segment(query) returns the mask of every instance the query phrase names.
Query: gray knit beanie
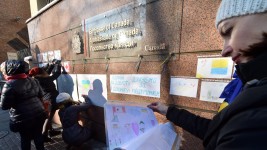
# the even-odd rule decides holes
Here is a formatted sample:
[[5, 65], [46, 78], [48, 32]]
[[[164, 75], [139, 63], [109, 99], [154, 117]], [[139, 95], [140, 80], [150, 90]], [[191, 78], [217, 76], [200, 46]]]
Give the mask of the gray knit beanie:
[[222, 0], [222, 1], [218, 10], [215, 23], [216, 27], [217, 28], [218, 28], [218, 24], [222, 21], [229, 18], [247, 15], [251, 14], [262, 13], [267, 11], [267, 0]]

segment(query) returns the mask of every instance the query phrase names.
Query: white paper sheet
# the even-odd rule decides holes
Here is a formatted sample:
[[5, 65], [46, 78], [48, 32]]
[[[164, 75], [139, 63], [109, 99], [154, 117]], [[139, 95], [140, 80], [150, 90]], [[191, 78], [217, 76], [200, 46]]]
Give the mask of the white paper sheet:
[[61, 60], [61, 51], [59, 50], [54, 50], [54, 58], [58, 60]]
[[130, 104], [126, 102], [122, 103], [107, 102], [104, 106], [105, 114], [105, 120], [107, 143], [110, 149], [114, 150], [113, 149], [120, 146], [125, 143], [145, 133], [151, 129], [152, 128], [158, 125], [158, 123], [153, 111], [146, 106], [147, 105], [142, 106], [137, 104]]
[[110, 81], [111, 93], [118, 93], [127, 94], [144, 96], [160, 98], [160, 80], [161, 76], [157, 74], [130, 74], [126, 75], [112, 74], [114, 75], [110, 75]]
[[54, 51], [48, 51], [47, 54], [49, 63], [50, 61], [51, 63], [53, 59], [55, 59]]
[[201, 85], [200, 98], [198, 99], [205, 101], [213, 102], [217, 102], [219, 103], [223, 102], [224, 99], [220, 98], [219, 97], [224, 89], [224, 87], [229, 83], [227, 82], [214, 82], [202, 81]]
[[219, 57], [217, 58], [198, 58], [197, 69], [196, 77], [199, 78], [228, 78], [230, 79], [232, 75], [233, 63], [233, 62], [230, 57], [227, 58], [223, 57]]
[[198, 82], [199, 79], [191, 78], [172, 77], [171, 78], [170, 89], [170, 93], [171, 95], [175, 95], [191, 97], [195, 97], [197, 96]]
[[[128, 150], [139, 150], [143, 149], [148, 150], [172, 150], [177, 136], [177, 134], [174, 130], [172, 124], [169, 122], [168, 122], [164, 124], [159, 124], [159, 125], [153, 128], [144, 134], [140, 136], [121, 146], [120, 148]], [[179, 143], [178, 146], [176, 144], [175, 147], [177, 147], [179, 149]]]

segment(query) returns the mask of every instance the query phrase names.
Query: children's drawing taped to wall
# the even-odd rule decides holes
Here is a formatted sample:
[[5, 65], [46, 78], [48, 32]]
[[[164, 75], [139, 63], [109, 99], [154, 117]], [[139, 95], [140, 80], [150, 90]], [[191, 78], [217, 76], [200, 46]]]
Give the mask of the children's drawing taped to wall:
[[199, 78], [226, 78], [230, 79], [232, 75], [233, 65], [234, 64], [231, 58], [230, 57], [226, 58], [219, 57], [215, 58], [205, 58], [199, 57], [198, 60], [197, 64], [197, 68], [196, 77]]
[[219, 103], [223, 102], [224, 99], [220, 98], [219, 98], [221, 94], [224, 89], [224, 87], [229, 83], [227, 82], [221, 82], [223, 81], [219, 82], [220, 81], [215, 82], [203, 81], [201, 83], [200, 98], [198, 99], [205, 101], [213, 102], [217, 102]]
[[82, 97], [82, 95], [88, 95], [89, 99], [91, 100], [92, 104], [98, 106], [103, 107], [103, 106], [107, 101], [107, 85], [106, 81], [107, 79], [105, 74], [77, 74], [77, 83], [79, 95], [79, 97]]
[[111, 93], [117, 93], [134, 95], [138, 95], [143, 96], [160, 98], [160, 81], [161, 75], [157, 74], [122, 74], [124, 75], [116, 74], [112, 74], [114, 75], [110, 75], [110, 81]]
[[198, 84], [198, 80], [200, 79], [193, 78], [187, 77], [189, 78], [179, 77], [171, 77], [170, 90], [170, 94], [173, 95], [183, 96], [192, 97], [196, 98], [197, 96]]

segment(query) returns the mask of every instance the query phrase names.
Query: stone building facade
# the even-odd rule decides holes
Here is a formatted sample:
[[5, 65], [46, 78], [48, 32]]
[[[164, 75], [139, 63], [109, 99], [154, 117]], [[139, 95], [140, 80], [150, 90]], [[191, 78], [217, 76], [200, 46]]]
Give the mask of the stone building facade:
[[[221, 55], [222, 42], [215, 28], [214, 23], [217, 9], [221, 0], [110, 0], [54, 0], [51, 5], [37, 15], [27, 20], [27, 24], [29, 33], [31, 52], [37, 61], [40, 54], [60, 50], [62, 62], [70, 62], [69, 74], [104, 74], [107, 78], [107, 99], [143, 103], [148, 103], [158, 101], [169, 104], [173, 104], [179, 107], [184, 108], [198, 115], [208, 118], [212, 118], [219, 108], [220, 103], [199, 100], [202, 79], [199, 80], [197, 96], [193, 97], [170, 95], [170, 80], [172, 76], [195, 78], [197, 72], [198, 58], [208, 56], [208, 57]], [[160, 85], [160, 98], [111, 92], [110, 76], [114, 74], [119, 74], [123, 75], [132, 74], [160, 74], [161, 78]], [[202, 141], [177, 126], [177, 131], [182, 138], [182, 149], [202, 149]], [[166, 122], [165, 116], [155, 114], [160, 122]]]
[[25, 22], [31, 17], [29, 0], [22, 0], [18, 1], [10, 0], [4, 0], [0, 2], [0, 16], [1, 20], [0, 25], [0, 50], [1, 54], [0, 59], [1, 62], [8, 59], [7, 52], [10, 53], [16, 53], [20, 50], [23, 50], [29, 48], [29, 42], [27, 26]]

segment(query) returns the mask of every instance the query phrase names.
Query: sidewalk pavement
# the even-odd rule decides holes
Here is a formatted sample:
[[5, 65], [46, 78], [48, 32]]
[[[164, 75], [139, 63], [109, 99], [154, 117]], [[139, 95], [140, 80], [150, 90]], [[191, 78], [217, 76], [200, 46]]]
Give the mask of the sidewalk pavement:
[[[9, 110], [5, 111], [0, 108], [0, 150], [20, 150], [20, 137], [19, 133], [15, 133], [10, 131], [9, 126]], [[62, 139], [61, 134], [53, 137], [52, 136], [53, 141], [51, 142], [45, 143], [45, 149], [48, 150], [62, 150], [66, 149], [67, 143], [66, 145]], [[32, 141], [32, 148], [30, 149], [34, 150], [36, 149], [34, 144]]]
[[[9, 111], [3, 110], [2, 110], [0, 106], [0, 150], [21, 150], [20, 145], [20, 137], [19, 133], [15, 133], [10, 131], [9, 126]], [[60, 135], [54, 136], [52, 137], [53, 141], [51, 142], [45, 143], [45, 149], [48, 150], [65, 150], [67, 146], [67, 145], [63, 140], [61, 134]], [[95, 141], [96, 140], [90, 140], [84, 144], [82, 148], [71, 148], [71, 150], [105, 150], [107, 149], [103, 143]], [[36, 150], [36, 149], [34, 144], [32, 140], [31, 149], [32, 150]], [[57, 128], [59, 127], [54, 125], [55, 126], [52, 127]]]

